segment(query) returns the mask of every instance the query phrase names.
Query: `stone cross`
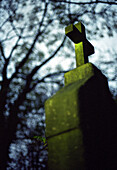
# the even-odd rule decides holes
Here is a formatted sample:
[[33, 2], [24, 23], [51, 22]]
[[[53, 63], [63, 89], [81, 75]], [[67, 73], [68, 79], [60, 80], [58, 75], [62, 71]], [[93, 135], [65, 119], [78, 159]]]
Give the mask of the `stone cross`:
[[66, 36], [67, 36], [75, 43], [75, 47], [76, 61], [76, 67], [78, 67], [88, 62], [88, 56], [93, 54], [94, 52], [94, 48], [92, 44], [86, 39], [85, 29], [84, 25], [80, 22], [74, 25], [72, 24], [68, 26], [65, 28], [65, 32]]

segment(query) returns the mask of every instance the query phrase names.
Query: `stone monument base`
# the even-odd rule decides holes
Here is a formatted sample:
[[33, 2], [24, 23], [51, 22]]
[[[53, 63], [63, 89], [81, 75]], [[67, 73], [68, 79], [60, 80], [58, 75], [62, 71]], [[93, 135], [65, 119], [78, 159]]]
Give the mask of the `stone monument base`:
[[77, 68], [77, 70], [77, 74], [73, 74], [76, 72], [76, 69], [75, 69], [65, 74], [65, 86], [52, 97], [46, 101], [45, 105], [46, 117], [46, 135], [48, 143], [48, 153], [49, 151], [48, 160], [48, 169], [51, 170], [108, 170], [106, 169], [113, 170], [117, 169], [117, 138], [116, 140], [117, 132], [117, 122], [116, 106], [113, 100], [109, 91], [107, 82], [106, 78], [95, 66], [90, 63], [89, 63]]

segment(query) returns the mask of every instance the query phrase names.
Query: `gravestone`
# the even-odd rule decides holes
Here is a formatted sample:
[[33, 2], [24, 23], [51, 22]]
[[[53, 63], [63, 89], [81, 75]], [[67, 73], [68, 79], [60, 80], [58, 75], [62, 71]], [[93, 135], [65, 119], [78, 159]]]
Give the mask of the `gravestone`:
[[105, 76], [92, 64], [88, 62], [88, 56], [94, 53], [94, 49], [91, 43], [86, 39], [85, 28], [81, 22], [77, 24], [68, 26], [65, 30], [66, 35], [75, 43], [76, 63], [76, 68], [70, 71], [65, 74], [65, 86], [49, 99], [45, 102], [46, 122], [46, 134], [48, 145], [48, 170], [53, 170], [106, 170], [109, 168], [113, 169], [117, 169], [116, 159], [117, 152], [115, 148], [117, 140], [115, 138], [116, 134], [116, 123], [117, 117], [115, 113], [115, 105], [108, 88], [107, 80]]

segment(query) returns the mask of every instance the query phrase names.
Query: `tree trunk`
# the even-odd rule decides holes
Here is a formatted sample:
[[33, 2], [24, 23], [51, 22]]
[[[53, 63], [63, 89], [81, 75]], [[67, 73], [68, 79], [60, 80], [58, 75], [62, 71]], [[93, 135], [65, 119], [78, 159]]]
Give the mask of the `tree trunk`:
[[5, 170], [6, 169], [7, 155], [7, 142], [6, 137], [7, 133], [6, 135], [5, 119], [2, 115], [0, 118], [0, 168], [1, 170]]
[[13, 140], [14, 138], [15, 140], [15, 136], [17, 128], [18, 121], [18, 117], [13, 114], [10, 114], [9, 118], [5, 120], [5, 117], [0, 118], [0, 136], [1, 134], [0, 139], [0, 170], [6, 170], [8, 158], [9, 156], [9, 147]]

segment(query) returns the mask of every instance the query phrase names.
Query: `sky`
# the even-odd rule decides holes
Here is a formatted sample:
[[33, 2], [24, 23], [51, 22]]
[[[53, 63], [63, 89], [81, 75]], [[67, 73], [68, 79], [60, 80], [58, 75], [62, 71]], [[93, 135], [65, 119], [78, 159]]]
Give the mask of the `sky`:
[[[115, 51], [117, 54], [117, 47], [115, 41], [116, 43], [117, 37], [117, 33], [114, 33], [113, 37], [108, 37], [107, 34], [104, 38], [100, 37], [97, 39], [96, 40], [94, 39], [88, 40], [91, 42], [95, 49], [95, 54], [94, 54], [91, 56], [89, 56], [89, 62], [90, 62], [94, 64], [103, 71], [103, 66], [100, 65], [99, 62], [108, 61], [113, 61], [113, 56], [110, 56], [110, 53], [107, 51], [111, 51], [111, 52]], [[48, 62], [47, 66], [52, 68], [53, 73], [55, 69], [57, 64], [61, 64], [63, 70], [68, 70], [70, 69], [70, 65], [73, 61], [73, 70], [75, 67], [75, 49], [71, 54], [71, 50], [70, 53], [71, 58], [64, 58], [64, 54], [66, 51], [70, 51], [69, 50], [66, 46], [62, 52], [62, 54], [58, 55], [54, 58]], [[108, 71], [107, 78], [110, 78], [108, 77], [112, 75], [110, 74], [116, 74], [116, 67], [117, 69], [116, 63], [112, 66], [114, 67], [109, 68]], [[47, 46], [46, 48], [44, 44], [38, 44], [40, 45], [36, 47], [44, 49], [45, 54], [48, 58], [49, 56], [49, 54], [47, 52]], [[115, 88], [117, 91], [117, 80], [113, 82], [111, 81], [109, 81], [109, 85], [111, 88], [111, 86]], [[62, 28], [61, 31], [64, 37], [65, 32], [65, 28]], [[45, 71], [45, 67], [42, 68], [42, 74], [43, 72], [45, 73], [49, 71]], [[7, 45], [7, 55], [8, 55], [10, 51]], [[54, 44], [54, 48], [61, 43], [61, 41], [57, 43], [56, 46]], [[9, 43], [9, 47], [11, 44], [13, 43]], [[11, 67], [13, 68], [13, 66], [11, 63]], [[100, 8], [99, 4], [98, 7], [99, 8]], [[87, 30], [87, 26], [85, 26], [86, 28]], [[16, 42], [14, 41], [13, 41], [11, 42]], [[103, 56], [104, 53], [104, 58]], [[74, 44], [73, 45], [74, 47]]]
[[[115, 43], [117, 40], [117, 35], [115, 32], [113, 37], [111, 37], [105, 36], [104, 38], [100, 38], [97, 40], [90, 40], [90, 41], [94, 47], [95, 51], [95, 53], [93, 55], [89, 56], [89, 62], [93, 63], [95, 66], [101, 69], [102, 72], [104, 68], [102, 64], [102, 66], [99, 64], [103, 61], [112, 61], [114, 60], [114, 56], [111, 56], [109, 52], [107, 51], [111, 51], [112, 53], [113, 49], [117, 54], [117, 47]], [[50, 61], [47, 65], [53, 67], [53, 71], [55, 67], [59, 62], [64, 70], [68, 70], [70, 69], [69, 66], [71, 62], [74, 62], [73, 69], [77, 66], [74, 65], [76, 64], [75, 59], [75, 48], [70, 58], [65, 58], [61, 56], [62, 57], [56, 57]], [[108, 79], [111, 75], [112, 74], [117, 74], [117, 65], [117, 61], [115, 61], [116, 63], [113, 65], [114, 66], [109, 68], [106, 75]], [[116, 81], [108, 81], [109, 87], [113, 87], [117, 92], [117, 78]], [[74, 44], [73, 45], [74, 47]]]

